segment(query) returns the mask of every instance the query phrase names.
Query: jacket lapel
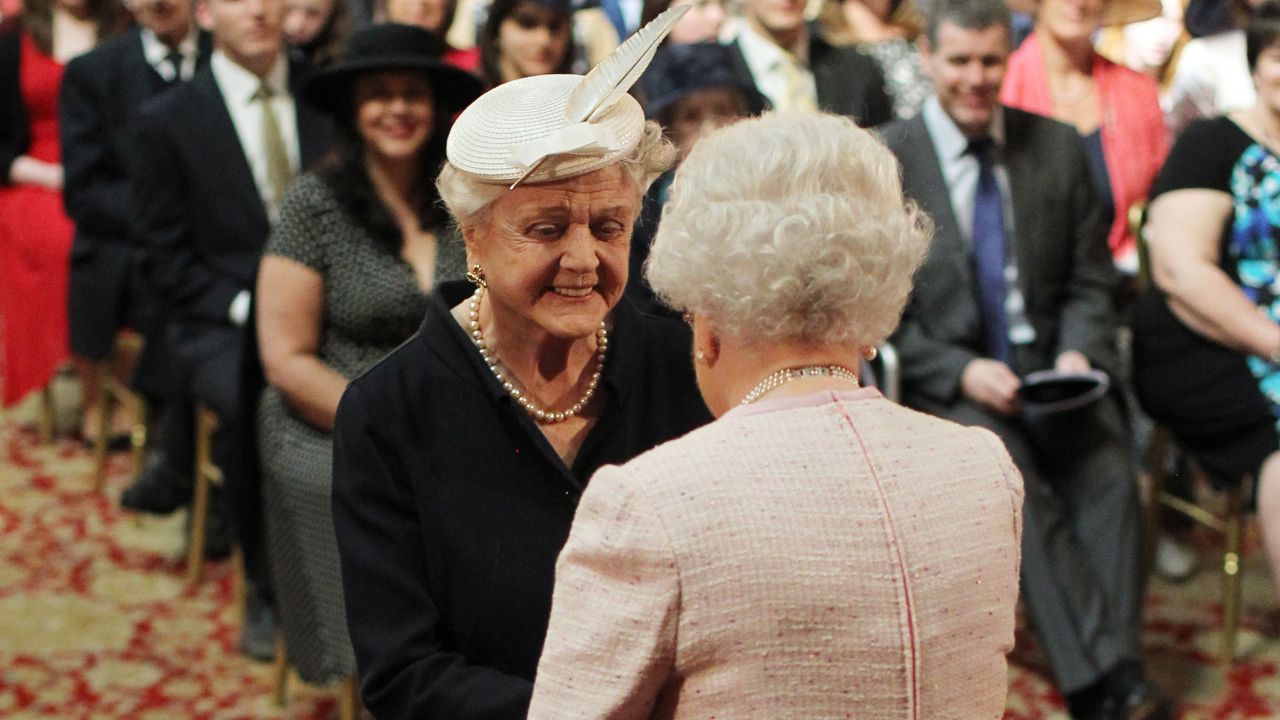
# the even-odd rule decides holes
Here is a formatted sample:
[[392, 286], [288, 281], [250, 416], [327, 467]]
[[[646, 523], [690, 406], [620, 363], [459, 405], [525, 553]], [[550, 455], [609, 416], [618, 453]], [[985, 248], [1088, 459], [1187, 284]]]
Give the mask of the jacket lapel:
[[245, 150], [241, 145], [229, 111], [211, 70], [207, 67], [194, 75], [190, 83], [199, 100], [192, 109], [198, 116], [189, 119], [187, 126], [190, 131], [204, 135], [203, 145], [209, 149], [207, 157], [221, 158], [226, 165], [227, 177], [232, 180], [226, 190], [232, 205], [241, 208], [250, 213], [252, 221], [264, 228], [269, 227], [269, 221], [255, 182]]
[[300, 89], [309, 69], [303, 64], [291, 61], [289, 75], [290, 92], [294, 99], [297, 122], [301, 171], [305, 171], [323, 156], [328, 147], [330, 136], [330, 125], [328, 117], [307, 103]]

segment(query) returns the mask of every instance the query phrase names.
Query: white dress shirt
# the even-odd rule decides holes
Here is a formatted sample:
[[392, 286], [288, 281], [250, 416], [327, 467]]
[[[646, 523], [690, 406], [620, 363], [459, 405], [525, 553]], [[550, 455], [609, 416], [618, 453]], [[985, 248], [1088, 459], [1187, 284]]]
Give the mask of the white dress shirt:
[[[175, 80], [174, 69], [168, 58], [174, 50], [164, 43], [150, 29], [143, 27], [140, 32], [144, 58], [164, 80], [171, 82]], [[175, 49], [181, 56], [179, 80], [188, 80], [194, 73], [198, 49], [197, 32], [193, 27]]]
[[801, 73], [804, 92], [810, 95], [814, 108], [817, 103], [817, 92], [813, 74], [808, 64], [809, 56], [809, 44], [807, 31], [801, 34], [802, 38], [797, 47], [785, 49], [756, 32], [747, 21], [743, 20], [739, 22], [737, 41], [758, 90], [768, 98], [774, 110], [785, 111], [807, 108], [795, 108], [791, 96], [790, 66]]
[[[264, 79], [231, 61], [222, 51], [216, 50], [210, 60], [210, 68], [229, 113], [270, 222], [273, 226], [278, 219], [280, 198], [276, 198], [268, 177], [263, 139], [262, 118], [263, 106], [253, 99], [261, 84], [266, 83], [273, 93], [270, 101], [288, 155], [290, 164], [296, 174], [300, 166], [300, 150], [295, 103], [289, 92], [287, 60], [282, 53]], [[234, 298], [227, 314], [234, 325], [241, 326], [246, 322], [251, 300], [250, 290], [243, 290]]]
[[[981, 167], [978, 158], [968, 151], [970, 141], [942, 108], [936, 95], [931, 95], [923, 104], [921, 114], [933, 144], [950, 197], [953, 214], [963, 239], [972, 249], [974, 222], [974, 208]], [[1010, 341], [1013, 345], [1026, 345], [1035, 341], [1035, 332], [1027, 317], [1024, 298], [1020, 288], [1015, 243], [1015, 229], [1008, 175], [1003, 161], [1005, 143], [1002, 107], [997, 105], [988, 134], [994, 142], [991, 152], [993, 171], [1002, 199], [1006, 245], [1005, 279], [1006, 285], [1005, 309]]]
[[295, 103], [289, 92], [287, 60], [282, 53], [265, 78], [260, 78], [232, 61], [221, 51], [214, 51], [210, 61], [210, 66], [229, 113], [270, 221], [273, 225], [278, 217], [279, 198], [275, 197], [268, 178], [262, 127], [262, 105], [253, 98], [264, 81], [274, 93], [270, 101], [291, 166], [296, 174], [300, 166], [300, 152]]

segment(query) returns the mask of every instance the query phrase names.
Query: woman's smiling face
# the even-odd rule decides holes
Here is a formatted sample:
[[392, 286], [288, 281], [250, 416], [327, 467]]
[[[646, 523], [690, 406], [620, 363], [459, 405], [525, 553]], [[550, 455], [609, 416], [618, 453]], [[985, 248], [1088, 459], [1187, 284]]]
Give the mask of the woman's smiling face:
[[621, 165], [614, 165], [564, 181], [521, 186], [497, 198], [475, 224], [462, 228], [470, 262], [483, 266], [494, 321], [503, 327], [503, 332], [532, 339], [540, 334], [566, 340], [590, 337], [621, 297], [627, 281], [630, 238], [640, 207], [640, 190]]

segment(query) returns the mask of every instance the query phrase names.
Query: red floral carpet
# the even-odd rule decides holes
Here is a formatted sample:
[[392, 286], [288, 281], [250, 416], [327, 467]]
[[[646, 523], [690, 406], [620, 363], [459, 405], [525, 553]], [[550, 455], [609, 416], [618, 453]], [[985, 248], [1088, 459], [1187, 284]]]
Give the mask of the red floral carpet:
[[[172, 518], [139, 518], [119, 510], [115, 501], [128, 478], [127, 456], [114, 456], [105, 493], [93, 494], [89, 453], [66, 438], [48, 447], [37, 443], [28, 407], [0, 419], [0, 676], [0, 718], [136, 718], [144, 720], [323, 719], [336, 717], [336, 690], [291, 683], [288, 705], [278, 708], [271, 700], [271, 667], [246, 660], [235, 651], [238, 624], [232, 564], [211, 564], [201, 585], [189, 588], [182, 579], [182, 514]], [[1152, 581], [1144, 639], [1149, 669], [1158, 683], [1182, 699], [1182, 719], [1280, 718], [1280, 644], [1275, 595], [1255, 543], [1245, 565], [1245, 611], [1236, 666], [1225, 679], [1215, 666], [1217, 634], [1217, 573], [1209, 567], [1183, 586]], [[1021, 630], [1011, 669], [1007, 720], [1063, 720], [1066, 716], [1029, 633]]]

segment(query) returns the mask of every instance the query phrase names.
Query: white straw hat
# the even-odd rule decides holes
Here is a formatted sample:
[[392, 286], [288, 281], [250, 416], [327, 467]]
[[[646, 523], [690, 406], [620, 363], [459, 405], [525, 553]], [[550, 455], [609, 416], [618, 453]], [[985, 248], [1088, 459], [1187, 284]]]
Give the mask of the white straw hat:
[[[1151, 19], [1161, 14], [1162, 8], [1160, 0], [1104, 0], [1100, 20], [1102, 26], [1122, 25]], [[1041, 0], [1006, 0], [1007, 5], [1014, 11], [1030, 15], [1036, 15]]]
[[447, 158], [455, 168], [484, 182], [518, 185], [523, 182], [548, 182], [583, 175], [613, 163], [636, 147], [644, 133], [645, 115], [639, 103], [626, 92], [646, 69], [660, 42], [690, 6], [684, 5], [665, 11], [631, 37], [587, 75], [547, 75], [522, 78], [495, 87], [471, 104], [455, 121], [447, 141]]

